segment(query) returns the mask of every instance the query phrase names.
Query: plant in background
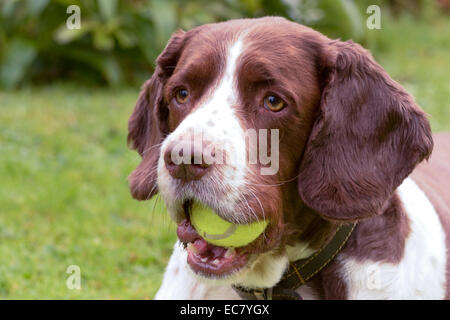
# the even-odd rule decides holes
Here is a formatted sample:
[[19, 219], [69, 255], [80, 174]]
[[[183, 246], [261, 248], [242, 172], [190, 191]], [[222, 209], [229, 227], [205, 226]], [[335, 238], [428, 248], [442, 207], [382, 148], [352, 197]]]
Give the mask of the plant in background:
[[[255, 17], [267, 15], [278, 15], [311, 26], [333, 38], [351, 39], [363, 43], [370, 40], [365, 24], [367, 1], [339, 0], [229, 0], [222, 1], [202, 0], [187, 1], [178, 0], [4, 0], [0, 2], [0, 88], [14, 88], [24, 83], [40, 84], [53, 81], [70, 80], [89, 85], [96, 85], [104, 83], [114, 86], [124, 83], [139, 84], [153, 71], [153, 64], [157, 56], [161, 52], [170, 36], [178, 28], [189, 29], [198, 25], [236, 18]], [[65, 22], [70, 15], [65, 12], [70, 5], [78, 5], [81, 10], [81, 29], [68, 29]], [[386, 8], [385, 1], [374, 1]]]

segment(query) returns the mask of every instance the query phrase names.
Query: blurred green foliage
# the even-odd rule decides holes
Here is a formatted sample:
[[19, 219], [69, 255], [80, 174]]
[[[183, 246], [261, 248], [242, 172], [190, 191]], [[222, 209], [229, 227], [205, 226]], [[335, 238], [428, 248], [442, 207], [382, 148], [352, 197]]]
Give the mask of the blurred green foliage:
[[[202, 24], [230, 19], [271, 15], [279, 15], [313, 27], [332, 37], [350, 38], [363, 43], [370, 41], [369, 32], [365, 25], [367, 5], [375, 3], [379, 5], [385, 10], [390, 7], [387, 1], [321, 0], [229, 0], [222, 1], [206, 0], [186, 1], [180, 0], [0, 0], [0, 88], [13, 88], [25, 83], [44, 83], [64, 79], [74, 80], [88, 85], [105, 83], [113, 86], [123, 83], [141, 83], [153, 69], [154, 60], [164, 47], [171, 34], [178, 28], [188, 29]], [[72, 14], [65, 12], [70, 5], [79, 5], [81, 12], [81, 29], [67, 29], [66, 21]]]

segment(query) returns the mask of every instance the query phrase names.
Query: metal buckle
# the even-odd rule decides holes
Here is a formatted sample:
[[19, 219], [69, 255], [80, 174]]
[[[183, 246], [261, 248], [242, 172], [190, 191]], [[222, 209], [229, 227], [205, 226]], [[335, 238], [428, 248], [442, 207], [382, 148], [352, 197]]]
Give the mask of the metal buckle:
[[258, 300], [272, 300], [272, 298], [273, 288], [267, 288], [265, 289], [255, 289], [254, 288], [253, 293], [257, 299]]
[[255, 289], [254, 288], [253, 293], [255, 296], [257, 300], [265, 300], [265, 295], [264, 291], [266, 290], [262, 289]]

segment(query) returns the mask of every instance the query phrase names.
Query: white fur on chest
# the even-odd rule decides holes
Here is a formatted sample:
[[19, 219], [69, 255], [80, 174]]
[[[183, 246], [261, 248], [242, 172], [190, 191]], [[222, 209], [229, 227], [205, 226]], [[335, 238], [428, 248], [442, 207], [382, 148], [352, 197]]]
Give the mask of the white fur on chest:
[[196, 277], [195, 277], [187, 264], [187, 252], [183, 249], [181, 244], [177, 241], [168, 265], [165, 272], [162, 284], [154, 298], [157, 300], [209, 300], [213, 299], [228, 300], [235, 300], [240, 298], [229, 285], [209, 285], [201, 281]]
[[[162, 284], [154, 299], [161, 300], [209, 300], [213, 299], [222, 300], [236, 300], [240, 298], [236, 292], [232, 289], [231, 285], [207, 282], [202, 281], [197, 277], [193, 273], [189, 268], [186, 261], [186, 252], [178, 241], [175, 245], [171, 258], [165, 272]], [[304, 300], [317, 299], [318, 295], [313, 289], [306, 285], [304, 285], [297, 290]], [[271, 264], [274, 268], [273, 273], [282, 274], [287, 264]], [[253, 278], [251, 282], [256, 282], [258, 275], [256, 274], [247, 275]], [[260, 281], [264, 282], [265, 280], [261, 278]]]
[[411, 230], [405, 245], [404, 256], [398, 264], [386, 263], [368, 260], [364, 262], [359, 262], [354, 259], [346, 259], [341, 261], [344, 268], [343, 276], [347, 283], [348, 299], [441, 299], [445, 297], [446, 269], [446, 257], [445, 234], [437, 214], [433, 206], [421, 189], [408, 177], [397, 190], [397, 191], [409, 220]]

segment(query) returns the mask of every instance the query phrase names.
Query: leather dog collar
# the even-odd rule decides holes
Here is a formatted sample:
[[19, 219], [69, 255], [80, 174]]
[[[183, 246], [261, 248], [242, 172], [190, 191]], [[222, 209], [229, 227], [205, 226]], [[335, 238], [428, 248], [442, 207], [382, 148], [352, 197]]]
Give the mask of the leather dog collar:
[[312, 278], [330, 262], [344, 246], [355, 227], [356, 223], [341, 224], [332, 239], [323, 246], [308, 258], [298, 260], [290, 263], [289, 267], [279, 282], [273, 288], [268, 288], [250, 289], [233, 285], [233, 289], [238, 293], [241, 298], [249, 300], [302, 300], [302, 298], [295, 290]]

